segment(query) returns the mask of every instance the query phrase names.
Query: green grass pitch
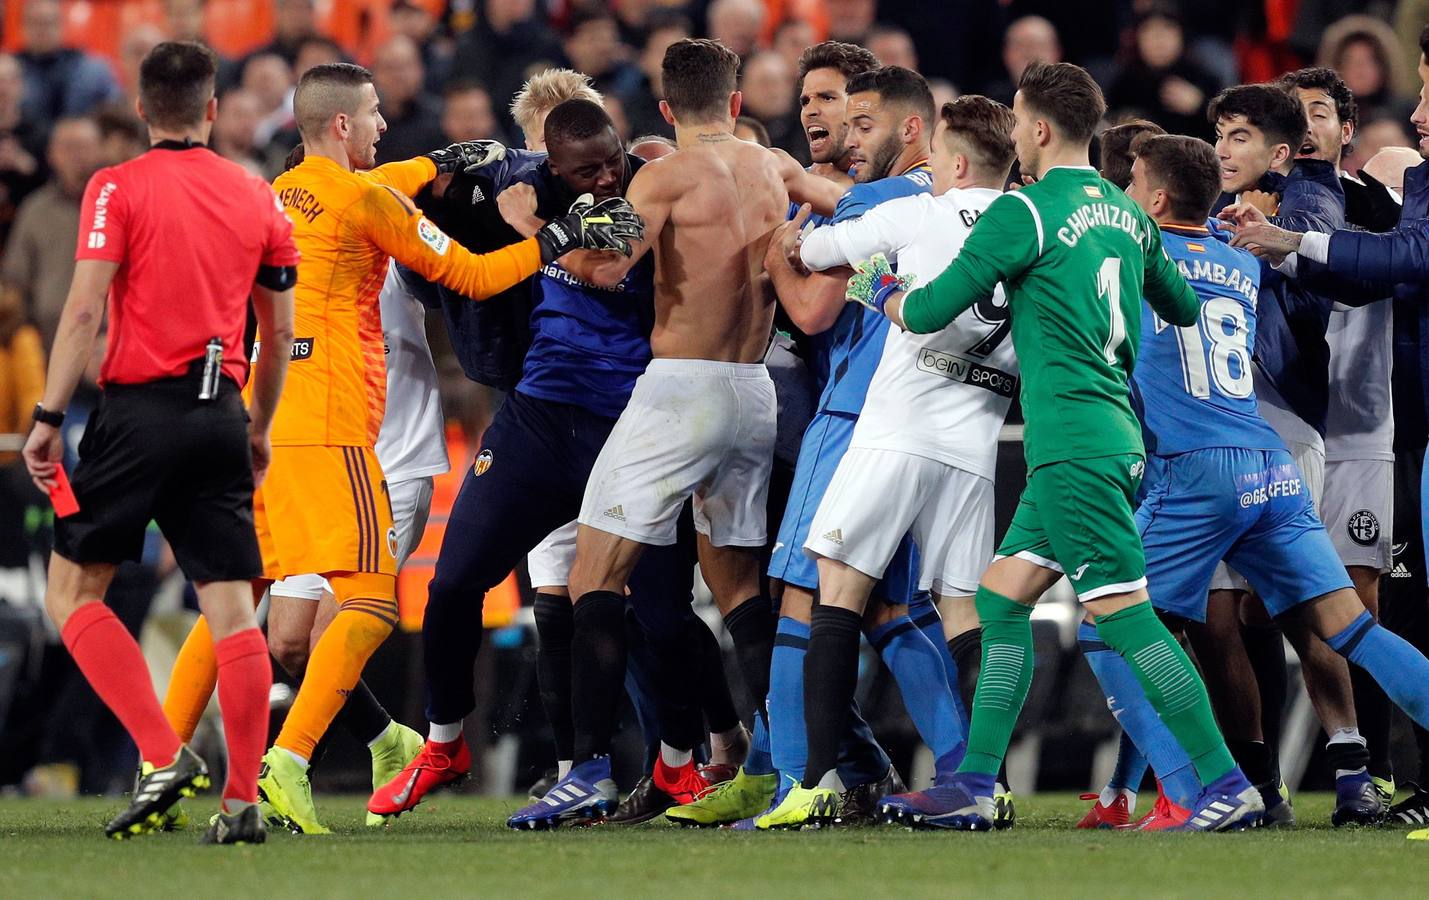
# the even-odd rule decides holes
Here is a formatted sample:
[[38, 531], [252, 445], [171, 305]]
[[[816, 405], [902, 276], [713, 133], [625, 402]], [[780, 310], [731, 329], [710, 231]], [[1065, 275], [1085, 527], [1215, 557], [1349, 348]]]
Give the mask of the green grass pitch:
[[[514, 803], [470, 796], [439, 795], [389, 829], [368, 831], [360, 824], [363, 798], [319, 796], [319, 810], [336, 835], [316, 838], [276, 833], [261, 847], [196, 847], [200, 827], [120, 843], [103, 839], [102, 822], [121, 807], [118, 800], [88, 799], [78, 801], [0, 800], [0, 896], [17, 900], [33, 898], [400, 898], [418, 900], [441, 897], [518, 898], [831, 898], [1004, 896], [1034, 898], [1314, 898], [1429, 897], [1429, 842], [1408, 842], [1400, 829], [1334, 831], [1328, 827], [1329, 796], [1298, 796], [1299, 830], [1228, 835], [1167, 835], [1072, 831], [1086, 804], [1068, 795], [1019, 796], [1019, 824], [1012, 832], [988, 834], [915, 833], [887, 827], [804, 833], [755, 834], [679, 829], [662, 823], [622, 830], [606, 827], [533, 834], [508, 832], [503, 823]], [[187, 803], [196, 819], [208, 816], [215, 801], [211, 795]]]

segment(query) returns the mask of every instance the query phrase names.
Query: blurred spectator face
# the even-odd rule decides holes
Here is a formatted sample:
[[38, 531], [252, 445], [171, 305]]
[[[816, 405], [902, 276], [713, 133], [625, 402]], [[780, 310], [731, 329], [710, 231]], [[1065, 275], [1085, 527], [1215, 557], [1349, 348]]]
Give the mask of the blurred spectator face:
[[876, 15], [876, 0], [827, 0], [827, 5], [829, 20], [829, 37], [837, 40], [858, 42], [865, 36], [874, 23]]
[[944, 79], [931, 79], [928, 84], [933, 97], [935, 111], [941, 110], [943, 105], [954, 100], [960, 95], [952, 83]]
[[532, 17], [535, 11], [535, 0], [487, 0], [486, 7], [488, 20], [492, 26], [501, 29], [511, 24], [524, 21]]
[[283, 58], [275, 54], [265, 54], [251, 59], [244, 68], [242, 79], [242, 87], [252, 92], [259, 100], [266, 115], [280, 108], [285, 102], [288, 92], [293, 85], [293, 77], [291, 69]]
[[275, 37], [286, 43], [292, 43], [303, 37], [316, 32], [314, 0], [276, 0], [275, 6], [274, 29]]
[[304, 41], [298, 47], [293, 68], [294, 83], [305, 73], [316, 65], [342, 62], [343, 58], [340, 49], [333, 43], [325, 39], [312, 38]]
[[1338, 72], [1352, 92], [1359, 97], [1369, 97], [1379, 93], [1386, 83], [1387, 75], [1380, 63], [1374, 44], [1367, 37], [1349, 40], [1343, 47], [1338, 68]]
[[24, 38], [24, 49], [36, 54], [44, 54], [53, 52], [63, 48], [63, 15], [61, 5], [57, 0], [28, 0], [24, 5], [22, 16], [22, 26]]
[[623, 102], [615, 94], [603, 97], [602, 105], [611, 119], [615, 127], [617, 135], [623, 145], [632, 135], [629, 120], [624, 108]]
[[90, 119], [61, 120], [54, 128], [49, 143], [47, 157], [57, 183], [68, 194], [76, 197], [82, 195], [90, 177], [100, 166], [101, 141], [98, 126]]
[[623, 144], [613, 127], [581, 140], [564, 140], [548, 145], [550, 170], [578, 194], [590, 192], [599, 200], [607, 199], [621, 194], [627, 180], [628, 166]]
[[239, 88], [225, 93], [219, 101], [217, 116], [213, 127], [214, 143], [224, 153], [246, 153], [252, 150], [256, 130], [263, 116], [259, 100], [252, 92]]
[[1261, 178], [1274, 167], [1278, 148], [1283, 145], [1271, 144], [1266, 134], [1241, 115], [1220, 118], [1216, 124], [1215, 149], [1221, 164], [1221, 184], [1223, 192], [1232, 194], [1255, 188]]
[[563, 41], [563, 49], [575, 70], [595, 77], [612, 69], [622, 55], [617, 26], [614, 17], [586, 19]]
[[424, 74], [419, 50], [415, 42], [406, 36], [398, 35], [391, 38], [379, 47], [374, 56], [373, 79], [383, 103], [395, 108], [403, 107], [414, 99], [421, 92]]
[[883, 66], [898, 66], [917, 71], [918, 61], [913, 43], [909, 35], [904, 30], [891, 28], [880, 31], [870, 38], [867, 46]]
[[1422, 160], [1417, 151], [1407, 147], [1394, 146], [1385, 148], [1368, 160], [1363, 167], [1363, 173], [1372, 176], [1386, 186], [1402, 195], [1405, 171], [1410, 168], [1416, 167]]
[[1152, 16], [1144, 21], [1136, 31], [1135, 39], [1138, 55], [1144, 64], [1150, 69], [1157, 70], [1168, 68], [1180, 58], [1183, 47], [1183, 36], [1181, 26], [1173, 20], [1159, 16]]
[[755, 129], [758, 121], [742, 116], [737, 119], [733, 131], [733, 135], [740, 140], [758, 144], [765, 147], [769, 146], [764, 135]]
[[661, 92], [661, 82], [662, 62], [666, 51], [671, 44], [691, 36], [684, 27], [666, 27], [651, 33], [641, 53], [640, 60], [640, 67], [650, 81], [652, 88], [658, 97]]
[[1014, 86], [1019, 82], [1025, 68], [1033, 62], [1061, 62], [1061, 50], [1056, 31], [1048, 20], [1035, 16], [1028, 16], [1013, 22], [1006, 35], [1003, 52], [1003, 63]]
[[804, 50], [815, 42], [815, 33], [812, 25], [803, 19], [791, 19], [784, 22], [774, 36], [773, 49], [785, 58], [792, 68], [797, 72], [798, 61]]
[[829, 164], [838, 162], [845, 152], [849, 125], [845, 119], [847, 107], [846, 80], [841, 72], [833, 68], [817, 68], [809, 71], [805, 76], [799, 98], [801, 123], [808, 141], [811, 160], [817, 164]]
[[22, 70], [18, 60], [12, 54], [0, 54], [0, 110], [17, 110], [23, 96], [23, 79]]
[[101, 166], [112, 166], [135, 158], [147, 149], [146, 133], [143, 124], [126, 111], [113, 110], [100, 115], [101, 151]]
[[[1353, 152], [1344, 161], [1344, 166], [1348, 171], [1357, 172], [1364, 163], [1386, 148], [1405, 147], [1415, 147], [1414, 142], [1399, 123], [1387, 118], [1377, 120], [1364, 125], [1359, 131]], [[1425, 130], [1429, 130], [1428, 122]]]
[[1296, 154], [1298, 158], [1318, 159], [1338, 165], [1341, 157], [1353, 136], [1354, 130], [1352, 125], [1341, 121], [1336, 110], [1334, 99], [1324, 91], [1316, 89], [1297, 88], [1297, 93], [1306, 112], [1309, 125], [1306, 141]]
[[900, 108], [884, 103], [878, 92], [869, 91], [849, 95], [847, 111], [849, 126], [847, 136], [848, 159], [856, 183], [865, 183], [881, 179], [890, 175], [892, 166], [903, 149], [901, 134], [905, 119]]
[[742, 57], [746, 57], [756, 49], [765, 9], [759, 0], [717, 0], [708, 11], [708, 31], [711, 38], [718, 40]]
[[168, 30], [169, 38], [175, 40], [202, 41], [204, 33], [204, 0], [164, 0], [164, 15]]
[[796, 74], [781, 55], [773, 51], [762, 51], [751, 58], [745, 65], [740, 88], [743, 95], [743, 110], [748, 114], [760, 119], [772, 119], [787, 114], [792, 107], [796, 88]]
[[476, 140], [490, 138], [496, 131], [496, 123], [489, 94], [482, 88], [472, 87], [450, 93], [444, 99], [441, 127], [446, 137], [453, 142]]
[[432, 35], [437, 25], [436, 19], [424, 8], [412, 3], [404, 3], [393, 8], [389, 18], [389, 25], [393, 32], [410, 38], [420, 45], [425, 43]]
[[139, 82], [139, 70], [144, 57], [158, 44], [164, 40], [164, 34], [154, 25], [142, 24], [132, 28], [123, 35], [119, 49], [119, 66], [122, 83], [131, 94], [137, 94]]

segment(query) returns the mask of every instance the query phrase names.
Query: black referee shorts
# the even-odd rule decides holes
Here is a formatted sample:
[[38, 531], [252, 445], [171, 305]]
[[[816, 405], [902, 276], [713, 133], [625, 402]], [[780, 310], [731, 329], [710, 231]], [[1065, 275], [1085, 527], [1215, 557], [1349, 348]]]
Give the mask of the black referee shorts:
[[116, 563], [139, 558], [148, 524], [155, 521], [173, 549], [178, 564], [188, 578], [199, 582], [249, 580], [261, 576], [262, 562], [254, 527], [251, 458], [247, 437], [247, 414], [236, 384], [221, 378], [218, 396], [210, 401], [198, 400], [198, 378], [187, 376], [136, 385], [112, 385], [106, 388], [98, 410], [90, 417], [78, 449], [80, 458], [71, 480], [81, 511], [55, 521], [55, 552], [76, 563]]

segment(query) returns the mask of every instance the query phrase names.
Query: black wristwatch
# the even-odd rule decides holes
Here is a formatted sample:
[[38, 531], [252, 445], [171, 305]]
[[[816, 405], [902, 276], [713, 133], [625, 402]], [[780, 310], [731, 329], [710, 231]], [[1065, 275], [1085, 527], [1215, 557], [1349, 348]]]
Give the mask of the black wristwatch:
[[65, 416], [64, 412], [58, 412], [46, 410], [41, 403], [36, 403], [32, 415], [33, 420], [57, 428], [61, 426], [64, 420]]

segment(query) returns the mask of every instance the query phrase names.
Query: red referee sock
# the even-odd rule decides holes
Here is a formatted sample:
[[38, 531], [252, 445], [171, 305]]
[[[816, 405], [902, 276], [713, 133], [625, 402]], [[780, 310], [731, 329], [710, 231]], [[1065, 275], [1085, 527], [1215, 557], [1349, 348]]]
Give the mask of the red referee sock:
[[218, 698], [224, 722], [229, 758], [228, 778], [223, 793], [226, 808], [229, 801], [257, 803], [257, 779], [267, 740], [269, 721], [269, 695], [272, 684], [272, 672], [266, 640], [257, 628], [249, 628], [214, 643], [218, 672]]
[[160, 767], [168, 765], [178, 754], [181, 743], [165, 717], [155, 692], [147, 664], [137, 643], [113, 612], [103, 602], [90, 602], [83, 605], [69, 618], [61, 632], [62, 640], [89, 683], [135, 741], [142, 759]]

